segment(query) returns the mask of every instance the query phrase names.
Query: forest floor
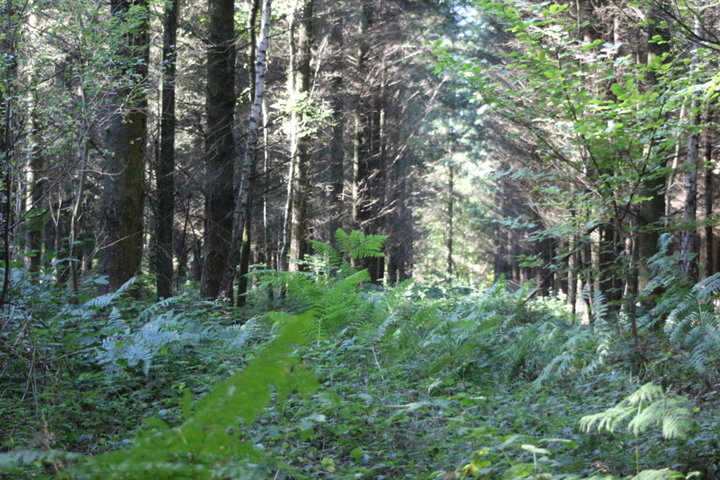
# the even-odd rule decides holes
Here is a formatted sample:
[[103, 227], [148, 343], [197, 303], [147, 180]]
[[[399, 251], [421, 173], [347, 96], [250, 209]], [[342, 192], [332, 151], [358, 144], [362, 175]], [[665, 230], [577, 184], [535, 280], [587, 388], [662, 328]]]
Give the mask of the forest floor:
[[526, 301], [527, 292], [508, 293], [500, 285], [484, 290], [408, 284], [388, 291], [358, 286], [362, 278], [348, 280], [302, 278], [289, 284], [285, 300], [272, 308], [286, 312], [266, 315], [272, 281], [245, 309], [231, 308], [186, 295], [158, 303], [143, 303], [118, 296], [91, 297], [84, 304], [69, 307], [38, 300], [14, 320], [26, 322], [24, 335], [3, 339], [6, 358], [0, 389], [0, 467], [0, 478], [173, 479], [177, 478], [310, 479], [612, 478], [670, 479], [696, 472], [706, 478], [718, 478], [720, 427], [716, 390], [692, 381], [689, 371], [655, 337], [646, 336], [648, 352], [641, 369], [628, 337], [609, 334], [615, 327], [578, 324], [560, 301], [544, 297]]

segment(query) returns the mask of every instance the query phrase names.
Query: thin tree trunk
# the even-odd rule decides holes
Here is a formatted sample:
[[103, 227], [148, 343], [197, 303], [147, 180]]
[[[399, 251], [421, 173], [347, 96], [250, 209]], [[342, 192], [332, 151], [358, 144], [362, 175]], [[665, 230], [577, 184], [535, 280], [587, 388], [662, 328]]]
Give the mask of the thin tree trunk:
[[[680, 266], [683, 272], [687, 273], [692, 282], [697, 280], [697, 245], [698, 241], [696, 228], [697, 214], [697, 183], [699, 152], [699, 133], [693, 132], [689, 134], [685, 164], [686, 164], [686, 171], [684, 185], [683, 218], [684, 225], [680, 237]], [[699, 124], [699, 116], [696, 114], [693, 125]], [[693, 100], [693, 106], [697, 107], [697, 101]]]
[[[288, 171], [286, 179], [286, 196], [283, 211], [283, 219], [280, 236], [280, 243], [278, 247], [277, 260], [278, 270], [283, 271], [288, 270], [288, 260], [289, 244], [292, 201], [294, 181], [292, 180], [295, 176], [295, 168], [296, 164], [292, 159], [292, 154], [288, 166]], [[291, 150], [295, 148], [291, 145]]]
[[173, 293], [173, 250], [175, 179], [175, 126], [176, 122], [175, 109], [175, 93], [177, 49], [178, 0], [171, 0], [165, 4], [163, 43], [163, 72], [161, 122], [160, 132], [161, 136], [160, 151], [156, 174], [158, 202], [155, 237], [156, 282], [158, 299], [170, 297]]
[[[29, 215], [26, 233], [26, 251], [28, 255], [27, 270], [31, 273], [38, 273], [41, 267], [43, 250], [43, 229], [44, 221], [42, 217], [40, 206], [46, 193], [45, 189], [47, 183], [45, 157], [42, 152], [30, 151], [28, 178], [28, 187], [30, 191], [27, 207]], [[41, 134], [41, 128], [38, 124], [35, 112], [36, 105], [31, 116], [32, 128], [32, 136], [38, 138]]]
[[[580, 261], [580, 255], [579, 235], [577, 232], [573, 232], [569, 245], [570, 254], [568, 258], [568, 290], [567, 297], [568, 303], [571, 307], [573, 317], [577, 314], [577, 296]], [[576, 211], [571, 209], [571, 215], [572, 223], [575, 223]]]
[[251, 258], [251, 233], [252, 225], [250, 213], [250, 206], [248, 202], [248, 210], [245, 222], [244, 236], [242, 246], [240, 264], [240, 269], [238, 283], [238, 288], [236, 305], [241, 307], [246, 305], [247, 300], [248, 286], [249, 284], [247, 274], [249, 273], [249, 269]]
[[261, 0], [252, 0], [252, 5], [248, 21], [249, 41], [248, 49], [249, 79], [248, 103], [252, 105], [255, 93], [256, 77], [255, 65], [254, 62], [257, 56], [257, 21], [261, 6]]
[[608, 222], [600, 226], [600, 237], [598, 247], [598, 287], [604, 296], [608, 306], [608, 311], [615, 315], [619, 310], [619, 303], [622, 298], [623, 290], [623, 284], [618, 267], [618, 263], [622, 252], [622, 241], [620, 235], [620, 230], [614, 213], [613, 218], [609, 219]]
[[454, 168], [451, 163], [448, 167], [448, 183], [447, 216], [447, 235], [446, 239], [447, 251], [447, 272], [448, 280], [452, 280], [454, 272], [453, 251], [453, 236], [454, 194]]
[[87, 170], [86, 165], [88, 156], [87, 141], [86, 135], [89, 135], [90, 125], [85, 125], [83, 129], [83, 134], [78, 140], [78, 146], [77, 151], [79, 163], [78, 170], [78, 177], [75, 194], [69, 220], [68, 250], [69, 263], [68, 267], [70, 274], [72, 292], [77, 294], [79, 290], [79, 280], [81, 265], [77, 253], [77, 242], [79, 230], [80, 210], [85, 187], [86, 175]]
[[175, 239], [174, 244], [175, 255], [178, 257], [178, 271], [175, 279], [176, 283], [175, 287], [178, 291], [182, 281], [187, 280], [189, 271], [187, 263], [189, 255], [188, 255], [192, 248], [192, 246], [188, 248], [187, 243], [188, 231], [190, 224], [190, 216], [191, 204], [188, 200], [185, 212], [182, 233], [179, 240]]
[[[591, 232], [587, 232], [585, 238], [580, 239], [579, 254], [580, 259], [579, 266], [579, 273], [582, 284], [582, 295], [588, 314], [588, 319], [591, 324], [594, 322], [594, 318], [592, 305], [596, 289], [594, 261]], [[589, 213], [586, 211], [585, 219], [589, 221]]]
[[233, 215], [233, 226], [228, 258], [225, 267], [218, 298], [229, 298], [240, 254], [240, 247], [249, 197], [251, 175], [255, 161], [262, 105], [265, 92], [266, 58], [269, 40], [269, 34], [271, 15], [271, 0], [263, 0], [262, 17], [255, 66], [255, 92], [249, 120], [246, 147], [243, 157], [237, 157], [235, 168], [236, 174], [239, 179]]
[[[366, 127], [368, 112], [367, 100], [364, 98], [367, 92], [358, 92], [354, 99], [353, 122], [353, 144], [352, 165], [349, 169], [350, 177], [350, 189], [352, 203], [351, 208], [351, 220], [350, 225], [352, 229], [360, 229], [362, 225], [362, 200], [363, 194], [360, 183], [361, 166], [368, 154], [368, 138]], [[369, 48], [367, 37], [372, 15], [372, 7], [369, 0], [363, 0], [359, 13], [358, 30], [358, 46], [356, 51], [355, 76], [364, 79], [368, 75], [367, 68], [367, 59]], [[351, 264], [354, 268], [357, 263], [355, 259], [351, 259]], [[364, 83], [363, 88], [369, 88]]]
[[2, 286], [0, 290], [0, 307], [5, 305], [10, 288], [11, 272], [11, 252], [12, 196], [14, 187], [13, 183], [12, 166], [14, 159], [16, 138], [14, 111], [15, 107], [14, 102], [18, 70], [17, 60], [17, 53], [19, 29], [14, 4], [11, 0], [6, 0], [2, 17], [3, 29], [5, 33], [0, 40], [0, 53], [8, 60], [3, 62], [0, 68], [0, 85], [4, 93], [0, 101], [0, 183], [2, 190], [2, 200], [0, 200], [1, 232], [1, 246], [0, 259], [3, 263], [3, 271]]
[[[310, 193], [309, 170], [311, 139], [307, 132], [307, 123], [311, 120], [305, 112], [294, 116], [293, 135], [296, 148], [291, 161], [296, 164], [295, 175], [291, 180], [293, 184], [291, 200], [290, 245], [290, 256], [289, 271], [300, 271], [300, 263], [303, 259], [306, 252], [308, 221], [307, 217], [308, 199]], [[299, 0], [302, 2], [301, 17], [295, 20], [297, 40], [293, 80], [293, 94], [304, 101], [310, 101], [311, 67], [312, 25], [313, 6], [314, 0]], [[294, 37], [291, 41], [296, 42]]]
[[268, 190], [270, 174], [269, 169], [270, 154], [269, 145], [269, 118], [266, 103], [264, 99], [261, 108], [263, 131], [263, 170], [264, 186], [262, 196], [263, 222], [263, 239], [265, 266], [268, 269], [273, 268], [275, 255], [270, 246], [275, 243], [270, 241], [270, 233], [268, 203]]
[[[647, 267], [647, 260], [658, 252], [657, 245], [666, 212], [666, 203], [667, 175], [653, 172], [663, 171], [667, 162], [664, 158], [657, 161], [656, 168], [649, 169], [648, 174], [640, 186], [639, 195], [649, 199], [640, 203], [638, 208], [636, 237], [633, 243], [638, 259], [634, 273], [637, 277], [638, 291], [642, 292], [650, 280], [651, 274]], [[663, 24], [660, 13], [657, 7], [653, 7], [648, 15], [649, 20], [646, 25], [647, 37], [651, 39], [660, 36], [665, 42], [658, 42], [652, 41], [647, 44], [647, 60], [649, 65], [670, 52], [671, 39], [669, 31]], [[655, 73], [651, 67], [647, 76], [649, 85], [653, 86], [657, 84]], [[647, 307], [653, 307], [652, 296], [648, 296], [643, 299], [643, 304]], [[647, 147], [653, 148], [654, 144]]]
[[713, 184], [713, 165], [712, 161], [713, 149], [713, 133], [707, 129], [704, 153], [705, 170], [704, 168], [704, 205], [706, 225], [705, 226], [705, 276], [712, 276], [715, 272], [714, 245], [715, 241], [714, 237], [713, 226], [708, 220], [712, 218], [714, 197]]
[[345, 91], [343, 73], [345, 68], [344, 41], [343, 32], [344, 20], [342, 15], [337, 15], [333, 20], [330, 36], [330, 40], [332, 51], [332, 77], [330, 81], [330, 95], [332, 99], [333, 118], [332, 135], [329, 146], [330, 178], [331, 185], [330, 194], [330, 200], [331, 216], [329, 224], [330, 237], [333, 238], [335, 231], [343, 226], [344, 222], [349, 215], [345, 212], [343, 197], [345, 160]]
[[629, 267], [630, 275], [626, 286], [625, 301], [625, 310], [631, 325], [631, 333], [636, 347], [639, 347], [639, 337], [637, 321], [637, 311], [636, 307], [639, 290], [639, 285], [637, 271], [637, 265], [640, 259], [639, 254], [639, 250], [635, 244], [637, 241], [637, 236], [632, 236], [630, 248], [631, 252], [631, 259]]

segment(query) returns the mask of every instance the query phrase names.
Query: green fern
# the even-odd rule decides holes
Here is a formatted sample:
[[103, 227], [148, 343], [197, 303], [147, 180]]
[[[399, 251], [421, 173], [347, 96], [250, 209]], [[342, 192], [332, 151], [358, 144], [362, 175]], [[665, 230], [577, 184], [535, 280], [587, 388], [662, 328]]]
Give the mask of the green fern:
[[609, 322], [603, 321], [596, 321], [593, 325], [593, 340], [595, 344], [595, 355], [591, 362], [586, 365], [581, 371], [581, 375], [586, 377], [594, 374], [605, 364], [613, 349], [614, 333], [613, 327]]
[[[122, 366], [142, 367], [144, 374], [148, 375], [155, 359], [161, 352], [172, 346], [180, 348], [187, 345], [215, 342], [231, 350], [238, 350], [244, 347], [248, 341], [258, 335], [260, 318], [250, 319], [241, 325], [226, 326], [198, 322], [189, 318], [183, 313], [171, 309], [161, 313], [157, 305], [152, 305], [132, 319], [125, 319], [117, 309], [112, 309], [108, 323], [111, 331], [117, 332], [102, 339], [101, 346], [95, 350], [95, 357], [100, 365], [110, 374], [118, 373]], [[180, 303], [181, 299], [171, 301], [162, 301], [166, 309], [176, 303]], [[141, 325], [135, 325], [140, 320]]]
[[294, 391], [307, 396], [316, 390], [318, 384], [310, 372], [299, 364], [299, 359], [294, 354], [297, 346], [305, 343], [313, 330], [315, 312], [307, 312], [300, 315], [275, 315], [274, 320], [281, 324], [275, 338], [264, 348], [240, 371], [227, 380], [215, 386], [210, 393], [193, 406], [188, 402], [185, 409], [186, 419], [182, 425], [172, 428], [160, 420], [152, 420], [152, 431], [140, 431], [132, 448], [90, 458], [78, 468], [83, 478], [94, 479], [135, 479], [139, 478], [172, 479], [191, 478], [195, 479], [218, 478], [222, 471], [231, 467], [239, 472], [248, 469], [247, 463], [269, 461], [263, 452], [257, 450], [250, 441], [239, 440], [232, 426], [239, 420], [243, 426], [250, 424], [272, 399], [281, 401]]
[[337, 269], [343, 266], [343, 262], [342, 253], [337, 250], [330, 245], [316, 240], [310, 240], [310, 245], [313, 252], [321, 260], [318, 263], [324, 264], [328, 270]]
[[665, 323], [665, 331], [674, 350], [679, 353], [681, 358], [703, 378], [711, 383], [717, 379], [717, 368], [720, 363], [720, 317], [714, 302], [717, 292], [720, 287], [720, 275], [716, 274], [696, 284], [689, 293], [684, 294], [669, 311]]
[[553, 335], [546, 339], [550, 342], [543, 344], [542, 337], [537, 341], [551, 352], [559, 351], [560, 353], [555, 356], [548, 362], [534, 382], [535, 387], [540, 387], [543, 383], [553, 379], [563, 378], [579, 372], [583, 376], [593, 373], [602, 363], [603, 358], [600, 353], [593, 355], [593, 351], [597, 340], [592, 331], [580, 325], [570, 329], [563, 325], [555, 325], [553, 329]]
[[339, 228], [335, 233], [335, 240], [338, 246], [338, 250], [341, 254], [345, 254], [354, 259], [359, 259], [371, 257], [381, 257], [384, 255], [381, 252], [387, 238], [387, 235], [375, 235], [367, 234], [357, 231], [352, 231], [348, 233]]
[[593, 323], [598, 323], [607, 322], [608, 318], [609, 308], [607, 300], [604, 294], [601, 290], [597, 289], [593, 291], [591, 301], [592, 299], [592, 317]]
[[662, 433], [665, 439], [686, 438], [692, 426], [692, 418], [688, 406], [689, 402], [683, 397], [667, 395], [662, 388], [651, 383], [647, 383], [625, 398], [615, 406], [601, 413], [585, 416], [580, 421], [580, 428], [588, 433], [593, 430], [614, 432], [629, 419], [627, 427], [632, 434], [637, 436], [647, 431], [655, 424], [661, 426]]
[[[357, 316], [362, 297], [358, 292], [358, 286], [369, 279], [366, 271], [359, 271], [341, 278], [321, 277], [299, 273], [282, 277], [288, 284], [288, 295], [301, 295], [305, 309], [301, 314], [271, 313], [266, 317], [276, 325], [274, 336], [242, 369], [227, 380], [214, 386], [210, 393], [193, 405], [188, 397], [183, 408], [185, 421], [177, 427], [171, 427], [158, 418], [149, 422], [153, 430], [139, 432], [131, 448], [88, 459], [78, 468], [82, 478], [92, 479], [129, 480], [140, 478], [166, 479], [267, 478], [269, 467], [277, 467], [277, 463], [263, 451], [256, 448], [250, 438], [243, 438], [243, 432], [272, 401], [283, 403], [293, 392], [306, 396], [315, 392], [318, 386], [315, 376], [301, 363], [297, 350], [319, 335], [333, 334], [343, 327], [350, 317]], [[241, 335], [252, 335], [254, 321], [246, 327], [233, 329]]]
[[96, 297], [86, 302], [83, 306], [84, 309], [90, 309], [94, 308], [99, 309], [104, 308], [108, 306], [128, 291], [136, 281], [136, 277], [133, 277], [127, 281], [115, 291]]
[[66, 452], [58, 450], [46, 450], [24, 449], [12, 450], [14, 451], [0, 453], [0, 477], [5, 473], [15, 473], [19, 466], [41, 463], [52, 463], [58, 461], [74, 461], [83, 458], [81, 454]]
[[720, 271], [702, 280], [695, 285], [692, 290], [699, 300], [704, 301], [712, 300], [720, 291]]

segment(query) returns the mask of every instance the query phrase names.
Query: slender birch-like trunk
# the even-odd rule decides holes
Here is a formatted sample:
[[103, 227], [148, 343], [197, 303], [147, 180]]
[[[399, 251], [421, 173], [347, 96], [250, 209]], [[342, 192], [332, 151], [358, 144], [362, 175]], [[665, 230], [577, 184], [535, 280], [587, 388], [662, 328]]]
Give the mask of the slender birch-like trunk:
[[235, 174], [238, 181], [233, 218], [233, 228], [228, 258], [218, 298], [230, 298], [231, 291], [236, 269], [240, 256], [240, 248], [249, 198], [250, 184], [250, 178], [256, 155], [262, 106], [265, 92], [266, 60], [269, 38], [269, 33], [271, 17], [271, 0], [263, 0], [261, 26], [256, 55], [255, 70], [255, 93], [249, 118], [246, 147], [243, 157], [237, 156], [235, 164]]

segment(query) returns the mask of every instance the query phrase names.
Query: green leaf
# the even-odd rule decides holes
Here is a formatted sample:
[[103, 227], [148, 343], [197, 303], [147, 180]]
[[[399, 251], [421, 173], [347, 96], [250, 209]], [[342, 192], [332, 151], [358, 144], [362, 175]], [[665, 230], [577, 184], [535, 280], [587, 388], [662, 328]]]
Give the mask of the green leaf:
[[529, 444], [523, 444], [519, 447], [534, 454], [543, 455], [549, 455], [550, 453], [551, 452], [546, 449], [542, 448]]

